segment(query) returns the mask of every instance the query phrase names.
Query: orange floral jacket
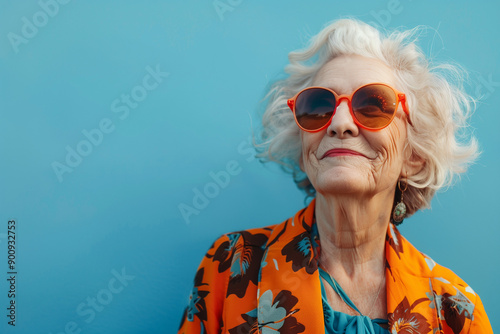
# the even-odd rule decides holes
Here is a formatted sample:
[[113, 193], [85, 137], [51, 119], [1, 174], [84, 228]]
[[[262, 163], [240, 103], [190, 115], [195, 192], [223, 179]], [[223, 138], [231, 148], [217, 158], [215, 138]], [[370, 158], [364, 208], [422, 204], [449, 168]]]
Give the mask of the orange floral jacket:
[[[243, 333], [325, 333], [320, 281], [316, 251], [312, 244], [311, 230], [315, 222], [314, 213], [315, 199], [308, 207], [300, 211], [293, 217], [278, 225], [226, 234], [215, 242], [205, 256], [195, 276], [194, 286], [178, 332], [179, 334], [220, 333], [238, 334]], [[389, 224], [386, 239], [387, 318], [390, 333], [480, 333], [485, 334], [493, 332], [480, 298], [466, 283], [450, 270], [437, 264], [429, 257], [420, 252], [402, 236], [393, 225]]]

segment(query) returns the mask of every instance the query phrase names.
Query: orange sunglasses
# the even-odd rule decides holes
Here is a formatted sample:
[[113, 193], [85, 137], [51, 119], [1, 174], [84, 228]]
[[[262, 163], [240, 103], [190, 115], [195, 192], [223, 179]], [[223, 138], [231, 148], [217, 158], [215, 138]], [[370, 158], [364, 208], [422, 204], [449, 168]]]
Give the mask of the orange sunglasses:
[[309, 132], [317, 132], [326, 128], [331, 122], [337, 108], [343, 99], [347, 100], [350, 112], [354, 121], [359, 127], [372, 131], [378, 131], [388, 126], [392, 121], [396, 114], [398, 105], [400, 102], [410, 124], [409, 112], [405, 94], [384, 83], [370, 83], [357, 88], [350, 96], [346, 95], [339, 95], [329, 88], [319, 87], [308, 87], [300, 91], [292, 98], [287, 100], [288, 105], [294, 114], [295, 120], [300, 129]]

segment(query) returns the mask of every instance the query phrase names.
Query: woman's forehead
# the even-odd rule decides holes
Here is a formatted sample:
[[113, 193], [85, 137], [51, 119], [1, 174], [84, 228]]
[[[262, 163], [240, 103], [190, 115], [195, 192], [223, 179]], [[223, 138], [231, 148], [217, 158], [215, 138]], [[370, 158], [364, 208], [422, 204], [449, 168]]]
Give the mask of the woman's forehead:
[[339, 94], [346, 94], [350, 93], [360, 86], [370, 83], [379, 82], [394, 85], [395, 79], [393, 71], [384, 63], [378, 59], [365, 57], [357, 55], [342, 55], [334, 58], [321, 67], [313, 79], [312, 85], [326, 87], [334, 90]]

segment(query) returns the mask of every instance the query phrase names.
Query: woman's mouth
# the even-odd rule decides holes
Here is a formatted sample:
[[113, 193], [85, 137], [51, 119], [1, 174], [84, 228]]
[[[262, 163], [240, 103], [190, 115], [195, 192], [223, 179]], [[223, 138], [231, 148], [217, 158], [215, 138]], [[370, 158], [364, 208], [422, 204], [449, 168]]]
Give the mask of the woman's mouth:
[[351, 150], [347, 149], [331, 149], [333, 150], [329, 150], [323, 155], [322, 159], [328, 157], [348, 156], [359, 156], [364, 157], [366, 156], [356, 151]]

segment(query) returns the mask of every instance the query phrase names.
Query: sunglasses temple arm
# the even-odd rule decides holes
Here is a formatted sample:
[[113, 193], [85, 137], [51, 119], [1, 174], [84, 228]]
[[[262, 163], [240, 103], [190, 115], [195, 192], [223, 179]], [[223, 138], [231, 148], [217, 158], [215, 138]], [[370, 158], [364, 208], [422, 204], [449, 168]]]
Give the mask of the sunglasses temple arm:
[[403, 110], [407, 116], [407, 117], [409, 124], [413, 126], [413, 125], [410, 118], [410, 113], [408, 108], [408, 104], [407, 103], [405, 94], [401, 93], [397, 95], [403, 108]]

